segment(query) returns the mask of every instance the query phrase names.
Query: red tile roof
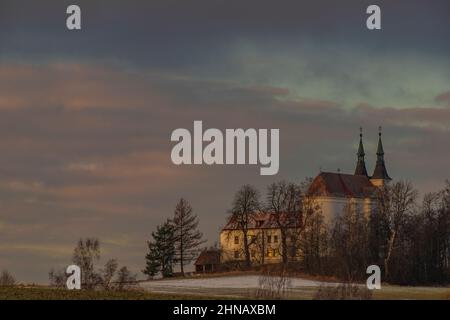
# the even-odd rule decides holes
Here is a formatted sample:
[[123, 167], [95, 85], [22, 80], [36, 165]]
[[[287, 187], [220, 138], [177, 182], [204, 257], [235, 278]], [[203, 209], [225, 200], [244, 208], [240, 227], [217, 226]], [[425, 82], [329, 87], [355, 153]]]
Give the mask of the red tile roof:
[[[374, 192], [376, 188], [370, 181], [367, 176], [359, 175], [354, 175], [338, 173], [322, 172], [312, 182], [307, 192], [308, 196], [322, 196], [348, 198], [369, 198], [374, 197]], [[248, 222], [248, 229], [274, 229], [278, 228], [277, 219], [276, 215], [269, 213], [261, 213], [255, 216]], [[301, 219], [301, 215], [292, 215], [284, 214], [279, 218], [284, 226], [287, 220], [285, 219], [295, 219], [289, 222], [293, 227], [297, 226], [297, 227], [301, 225], [301, 221], [297, 221], [297, 225], [296, 224], [295, 217]], [[222, 230], [234, 230], [238, 229], [236, 221], [231, 218]]]
[[308, 190], [308, 196], [330, 196], [335, 197], [358, 198], [363, 198], [372, 197], [376, 188], [370, 181], [368, 177], [361, 175], [354, 175], [338, 173], [322, 172], [314, 179]]
[[220, 263], [220, 252], [217, 250], [205, 250], [200, 253], [200, 254], [196, 261], [195, 261], [194, 265], [204, 265], [211, 264], [215, 265]]
[[[279, 228], [277, 222], [277, 216], [272, 213], [261, 213], [254, 216], [249, 222], [248, 229], [274, 229]], [[280, 222], [284, 225], [292, 225], [292, 228], [296, 226], [295, 218], [301, 219], [300, 215], [294, 215], [280, 214]], [[221, 230], [234, 230], [238, 229], [237, 224], [233, 219], [230, 219], [226, 226]], [[292, 221], [288, 221], [289, 218]]]

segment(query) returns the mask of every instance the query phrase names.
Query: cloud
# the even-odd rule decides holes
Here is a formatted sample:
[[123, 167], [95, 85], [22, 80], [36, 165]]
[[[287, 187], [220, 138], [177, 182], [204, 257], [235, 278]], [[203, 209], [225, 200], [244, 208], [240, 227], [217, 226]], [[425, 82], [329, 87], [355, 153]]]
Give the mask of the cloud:
[[[447, 147], [449, 135], [448, 89], [450, 85], [448, 54], [450, 34], [448, 0], [435, 0], [432, 5], [416, 0], [382, 1], [384, 32], [368, 34], [364, 27], [365, 3], [358, 0], [347, 1], [345, 6], [333, 0], [279, 2], [255, 0], [236, 3], [204, 0], [184, 2], [134, 0], [132, 6], [116, 0], [78, 1], [83, 15], [83, 32], [70, 33], [63, 27], [67, 1], [49, 1], [1, 0], [0, 5], [0, 157], [1, 249], [0, 264], [13, 270], [20, 280], [46, 282], [49, 268], [66, 264], [71, 258], [72, 248], [79, 237], [100, 236], [106, 257], [116, 257], [136, 271], [141, 271], [148, 238], [157, 225], [172, 215], [178, 197], [187, 198], [200, 218], [200, 227], [212, 245], [225, 220], [234, 192], [243, 183], [253, 183], [263, 192], [266, 185], [278, 179], [300, 180], [323, 169], [353, 172], [360, 125], [364, 127], [368, 170], [374, 167], [378, 125], [382, 125], [388, 170], [392, 177], [411, 179], [423, 191], [437, 190], [449, 172], [450, 151]], [[193, 120], [203, 120], [205, 128], [280, 128], [280, 174], [275, 177], [261, 177], [257, 168], [250, 166], [174, 166], [170, 160], [170, 133], [177, 128], [191, 128]]]
[[[151, 97], [151, 101], [160, 105], [164, 105], [163, 97], [154, 91], [154, 87], [150, 85], [152, 81], [145, 81], [145, 76], [122, 70], [118, 71], [113, 68], [106, 68], [92, 65], [72, 64], [54, 64], [42, 66], [26, 65], [4, 65], [0, 66], [0, 76], [1, 92], [0, 109], [23, 108], [32, 106], [33, 108], [54, 106], [69, 110], [77, 110], [89, 108], [118, 108], [122, 109], [147, 106], [149, 102], [147, 98]], [[21, 92], [28, 92], [25, 97]]]
[[[351, 172], [354, 168], [359, 126], [364, 126], [368, 169], [374, 168], [377, 126], [383, 125], [388, 172], [395, 178], [408, 178], [427, 191], [432, 187], [438, 189], [444, 176], [450, 176], [446, 169], [450, 156], [449, 148], [440, 148], [449, 138], [450, 111], [435, 104], [433, 90], [422, 98], [431, 105], [400, 107], [379, 105], [370, 100], [359, 100], [354, 107], [310, 89], [311, 85], [288, 82], [283, 86], [278, 80], [271, 84], [236, 77], [232, 79], [215, 79], [143, 69], [139, 71], [117, 64], [99, 66], [88, 63], [11, 64], [3, 63], [0, 67], [0, 96], [4, 97], [0, 104], [0, 199], [2, 203], [1, 240], [5, 247], [14, 244], [6, 253], [11, 266], [28, 261], [37, 261], [34, 271], [18, 269], [21, 277], [46, 281], [46, 272], [55, 265], [62, 265], [70, 259], [71, 249], [79, 237], [96, 236], [103, 240], [105, 255], [118, 258], [136, 271], [141, 270], [147, 239], [157, 225], [172, 215], [178, 197], [188, 198], [200, 218], [200, 227], [212, 244], [217, 240], [217, 233], [224, 220], [235, 190], [244, 183], [254, 183], [262, 192], [267, 184], [279, 179], [299, 181], [306, 176], [314, 176], [319, 169]], [[205, 127], [226, 128], [280, 128], [280, 174], [275, 177], [260, 177], [256, 166], [174, 166], [170, 159], [170, 133], [177, 128], [191, 128], [194, 120], [204, 120]], [[36, 258], [40, 253], [47, 258]]]
[[444, 103], [449, 103], [450, 105], [450, 91], [448, 91], [443, 93], [442, 93], [435, 97], [435, 99], [437, 102]]

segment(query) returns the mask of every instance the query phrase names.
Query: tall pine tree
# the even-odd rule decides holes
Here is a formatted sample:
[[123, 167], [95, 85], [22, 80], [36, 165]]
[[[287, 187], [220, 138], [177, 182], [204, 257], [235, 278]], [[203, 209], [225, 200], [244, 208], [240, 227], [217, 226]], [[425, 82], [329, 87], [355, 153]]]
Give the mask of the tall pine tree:
[[190, 263], [199, 253], [198, 247], [206, 241], [202, 241], [203, 234], [197, 229], [199, 222], [198, 217], [194, 214], [191, 205], [182, 197], [177, 204], [172, 222], [174, 227], [175, 243], [175, 252], [176, 260], [180, 265], [181, 272], [184, 276], [184, 269], [185, 265]]
[[160, 272], [165, 277], [171, 276], [173, 273], [173, 266], [175, 262], [175, 227], [168, 221], [162, 225], [158, 226], [156, 232], [152, 233], [153, 241], [148, 241], [149, 252], [146, 256], [146, 267], [142, 272], [147, 275], [153, 276]]

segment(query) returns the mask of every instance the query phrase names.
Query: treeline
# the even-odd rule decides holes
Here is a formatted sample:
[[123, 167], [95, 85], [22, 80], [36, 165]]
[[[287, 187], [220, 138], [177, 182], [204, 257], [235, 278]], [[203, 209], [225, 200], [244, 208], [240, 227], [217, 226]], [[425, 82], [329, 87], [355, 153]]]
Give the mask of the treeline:
[[[336, 276], [344, 280], [352, 281], [365, 279], [367, 266], [374, 264], [381, 268], [384, 281], [401, 284], [441, 284], [448, 283], [450, 279], [450, 185], [447, 181], [444, 190], [424, 195], [422, 203], [418, 203], [418, 193], [409, 182], [401, 181], [384, 186], [376, 191], [370, 212], [366, 212], [361, 205], [351, 199], [339, 217], [332, 221], [325, 220], [320, 206], [306, 191], [311, 180], [307, 180], [300, 185], [284, 182], [272, 184], [267, 189], [265, 201], [261, 201], [260, 193], [253, 186], [245, 185], [236, 193], [229, 218], [235, 229], [241, 231], [243, 235], [242, 248], [244, 264], [248, 267], [255, 263], [250, 252], [261, 248], [256, 236], [248, 237], [249, 230], [255, 226], [255, 220], [261, 214], [272, 214], [272, 222], [279, 230], [281, 237], [279, 247], [282, 264], [290, 268], [298, 268], [307, 273]], [[260, 252], [263, 257], [266, 252]]]
[[425, 195], [422, 203], [418, 204], [418, 193], [409, 182], [400, 181], [377, 190], [376, 205], [367, 216], [358, 208], [348, 205], [341, 216], [334, 221], [331, 226], [323, 227], [319, 221], [310, 225], [303, 238], [304, 257], [303, 261], [305, 269], [312, 273], [332, 274], [345, 279], [362, 279], [368, 276], [365, 273], [367, 266], [374, 264], [380, 266], [384, 280], [391, 283], [415, 285], [420, 284], [441, 284], [448, 283], [450, 279], [450, 189], [448, 181], [442, 191]]
[[4, 287], [13, 286], [16, 284], [16, 280], [14, 276], [8, 271], [7, 270], [3, 270], [0, 275], [0, 287]]
[[[146, 266], [142, 272], [150, 277], [161, 274], [165, 277], [172, 276], [174, 272], [174, 266], [179, 264], [182, 275], [186, 266], [196, 258], [200, 251], [199, 247], [205, 242], [202, 234], [198, 229], [199, 218], [194, 214], [189, 202], [181, 198], [176, 206], [173, 218], [168, 220], [157, 228], [152, 234], [152, 240], [147, 242], [149, 250], [146, 256]], [[126, 266], [120, 267], [116, 258], [107, 260], [103, 267], [97, 266], [101, 256], [100, 241], [96, 238], [87, 238], [79, 240], [73, 251], [72, 263], [80, 267], [81, 271], [81, 288], [88, 290], [96, 289], [111, 290], [122, 290], [133, 288], [137, 280], [137, 274], [132, 273]], [[49, 273], [50, 286], [65, 288], [68, 276], [65, 269], [51, 269]], [[5, 271], [0, 276], [0, 286], [7, 285], [15, 282], [12, 276]]]
[[[123, 290], [128, 289], [134, 285], [137, 279], [137, 275], [132, 273], [126, 266], [120, 268], [117, 259], [109, 259], [102, 268], [97, 267], [97, 263], [100, 259], [101, 254], [100, 241], [96, 238], [87, 238], [85, 239], [80, 239], [75, 247], [73, 252], [72, 263], [81, 268], [81, 288], [89, 290], [95, 289], [112, 290]], [[68, 276], [65, 269], [56, 270], [51, 268], [49, 275], [50, 285], [54, 287], [65, 288]]]
[[180, 274], [185, 275], [185, 267], [197, 257], [200, 251], [199, 248], [205, 241], [202, 234], [198, 229], [199, 219], [193, 212], [192, 208], [188, 202], [182, 198], [176, 206], [173, 218], [158, 226], [155, 232], [152, 233], [152, 240], [147, 242], [148, 246], [148, 253], [145, 258], [146, 262], [145, 268], [142, 272], [150, 277], [160, 274], [165, 277], [169, 277], [173, 275], [175, 265], [180, 265]]

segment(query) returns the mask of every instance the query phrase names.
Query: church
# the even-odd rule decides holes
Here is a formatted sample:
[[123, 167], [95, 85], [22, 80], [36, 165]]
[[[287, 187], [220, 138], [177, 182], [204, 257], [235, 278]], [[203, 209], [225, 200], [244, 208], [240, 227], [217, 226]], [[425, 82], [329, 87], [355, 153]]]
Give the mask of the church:
[[371, 177], [369, 176], [365, 164], [365, 153], [362, 138], [362, 130], [361, 128], [359, 145], [357, 155], [357, 162], [354, 174], [349, 174], [326, 172], [322, 172], [315, 177], [308, 191], [308, 196], [313, 197], [320, 206], [326, 221], [331, 221], [343, 212], [346, 206], [350, 205], [355, 205], [367, 215], [370, 213], [374, 202], [376, 188], [381, 187], [391, 180], [388, 174], [384, 158], [384, 153], [381, 135], [381, 127], [379, 133], [377, 150], [376, 154], [377, 158], [375, 168]]
[[[339, 172], [320, 172], [313, 180], [307, 191], [307, 196], [314, 200], [315, 204], [319, 207], [326, 222], [330, 223], [349, 206], [368, 216], [376, 202], [376, 189], [386, 184], [391, 180], [386, 168], [380, 126], [378, 136], [378, 144], [376, 154], [377, 159], [373, 173], [370, 177], [366, 169], [362, 130], [360, 128], [360, 133], [356, 167], [353, 175]], [[248, 237], [252, 239], [262, 239], [262, 241], [252, 241], [258, 244], [263, 243], [263, 250], [259, 244], [250, 249], [251, 259], [254, 263], [281, 263], [281, 232], [274, 222], [271, 214], [267, 213], [259, 216], [249, 223]], [[245, 260], [242, 250], [243, 236], [242, 231], [235, 228], [232, 223], [228, 223], [221, 231], [220, 238], [221, 253], [220, 258], [221, 262]]]

